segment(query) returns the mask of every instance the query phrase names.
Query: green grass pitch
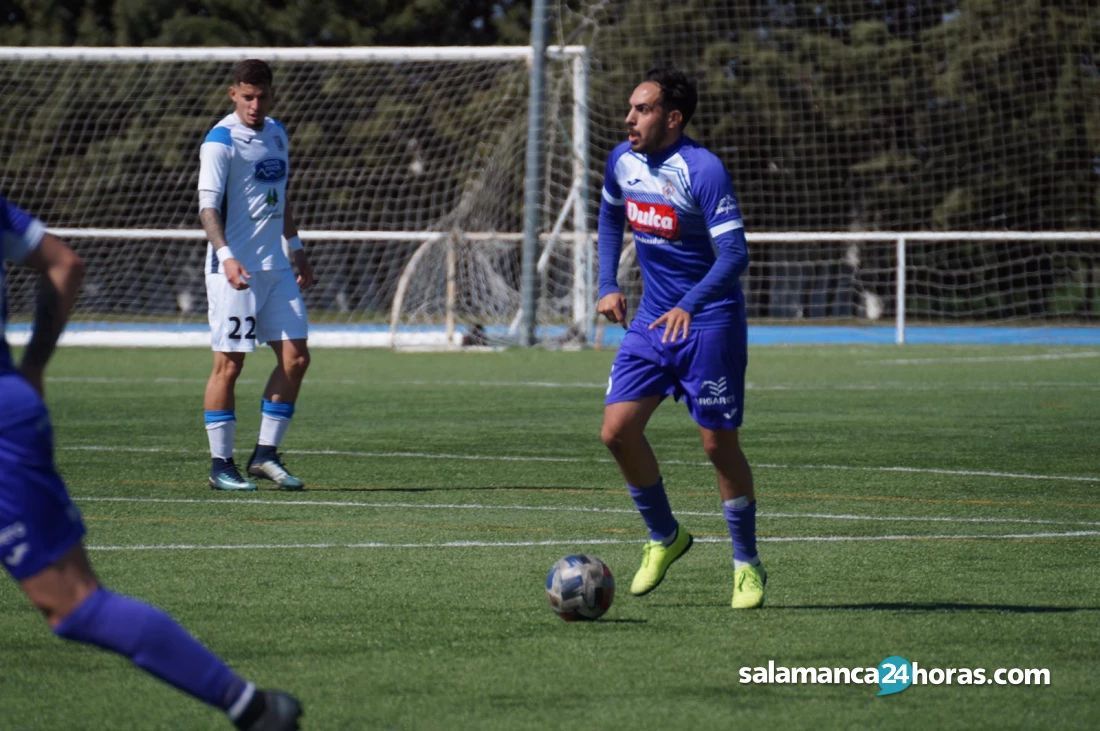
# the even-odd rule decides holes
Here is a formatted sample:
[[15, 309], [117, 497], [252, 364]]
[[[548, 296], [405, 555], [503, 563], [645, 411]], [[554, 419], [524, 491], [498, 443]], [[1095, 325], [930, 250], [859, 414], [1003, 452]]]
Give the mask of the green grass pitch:
[[[787, 728], [1096, 728], [1100, 720], [1100, 570], [1100, 351], [1079, 347], [760, 347], [751, 351], [743, 442], [758, 484], [760, 549], [770, 575], [768, 605], [758, 612], [732, 612], [729, 545], [711, 470], [683, 405], [664, 403], [649, 427], [675, 511], [700, 541], [657, 591], [639, 600], [626, 592], [646, 534], [598, 437], [610, 351], [421, 354], [317, 349], [285, 447], [286, 463], [309, 484], [304, 493], [217, 494], [209, 490], [200, 400], [211, 357], [203, 350], [61, 349], [51, 367], [47, 394], [57, 434], [57, 463], [86, 519], [92, 559], [105, 585], [164, 607], [245, 676], [300, 695], [308, 729]], [[15, 729], [228, 729], [221, 715], [103, 652], [56, 639], [11, 581], [0, 583], [0, 727]], [[869, 667], [894, 654], [931, 668], [1048, 668], [1049, 686], [924, 686], [880, 698], [870, 685], [749, 685], [738, 680], [741, 667]], [[548, 608], [543, 593], [544, 574], [556, 559], [570, 552], [596, 553], [612, 567], [620, 590], [608, 615], [594, 623], [564, 624]], [[244, 461], [256, 435], [261, 390], [274, 358], [262, 351], [249, 359], [238, 389], [238, 461]]]

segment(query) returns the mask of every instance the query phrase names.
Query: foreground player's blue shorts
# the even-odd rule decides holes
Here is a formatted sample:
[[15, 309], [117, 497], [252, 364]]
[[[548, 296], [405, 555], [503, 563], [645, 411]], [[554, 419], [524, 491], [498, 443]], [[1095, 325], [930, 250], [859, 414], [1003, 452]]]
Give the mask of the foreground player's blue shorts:
[[72, 502], [54, 465], [52, 430], [45, 404], [34, 389], [18, 373], [0, 371], [0, 563], [17, 580], [29, 578], [51, 565], [83, 537], [85, 530], [79, 511]]
[[726, 327], [690, 330], [687, 337], [675, 342], [661, 343], [663, 329], [650, 330], [636, 319], [624, 336], [611, 370], [605, 404], [632, 401], [652, 396], [673, 396], [678, 400], [684, 400], [694, 420], [702, 427], [714, 430], [738, 428], [742, 424], [745, 375], [747, 364], [747, 329], [743, 319]]

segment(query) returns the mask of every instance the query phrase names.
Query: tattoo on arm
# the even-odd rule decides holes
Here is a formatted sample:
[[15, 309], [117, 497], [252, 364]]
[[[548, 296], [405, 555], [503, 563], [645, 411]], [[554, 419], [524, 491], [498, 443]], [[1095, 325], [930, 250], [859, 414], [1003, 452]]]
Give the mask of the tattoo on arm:
[[209, 241], [210, 241], [215, 250], [228, 244], [227, 243], [224, 232], [224, 226], [219, 211], [213, 208], [206, 208], [201, 210], [199, 215], [200, 221]]

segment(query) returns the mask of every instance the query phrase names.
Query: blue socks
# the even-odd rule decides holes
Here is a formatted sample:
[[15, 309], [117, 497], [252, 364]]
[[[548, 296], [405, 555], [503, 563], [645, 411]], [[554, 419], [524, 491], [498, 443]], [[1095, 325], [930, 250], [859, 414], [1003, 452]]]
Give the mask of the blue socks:
[[668, 545], [674, 540], [678, 529], [678, 524], [673, 516], [663, 484], [663, 480], [659, 480], [655, 485], [643, 488], [628, 484], [628, 490], [649, 531], [651, 540], [658, 541]]
[[202, 645], [167, 614], [161, 610], [128, 597], [100, 588], [75, 609], [54, 631], [60, 637], [97, 646], [127, 657], [136, 665], [169, 684], [213, 706], [229, 711], [253, 687], [238, 676], [221, 660]]
[[723, 502], [723, 509], [733, 546], [733, 559], [735, 568], [745, 564], [754, 564], [759, 563], [756, 545], [756, 504], [754, 500], [750, 502], [747, 497], [741, 497]]

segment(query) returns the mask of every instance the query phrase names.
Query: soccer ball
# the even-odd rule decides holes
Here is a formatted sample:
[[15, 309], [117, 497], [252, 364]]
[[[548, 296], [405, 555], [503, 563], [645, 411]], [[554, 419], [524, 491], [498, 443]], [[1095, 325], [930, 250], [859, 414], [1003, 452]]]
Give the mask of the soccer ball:
[[608, 566], [599, 558], [588, 555], [569, 555], [559, 560], [551, 567], [546, 580], [546, 595], [552, 609], [566, 622], [596, 620], [605, 613], [612, 604], [615, 588], [614, 578]]

